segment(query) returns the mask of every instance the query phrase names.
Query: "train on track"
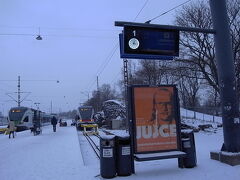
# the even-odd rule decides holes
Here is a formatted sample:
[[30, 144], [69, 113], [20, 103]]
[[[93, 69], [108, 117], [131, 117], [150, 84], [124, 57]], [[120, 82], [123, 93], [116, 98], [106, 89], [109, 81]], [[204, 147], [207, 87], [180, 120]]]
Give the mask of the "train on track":
[[10, 109], [8, 115], [8, 120], [14, 121], [17, 128], [17, 131], [21, 131], [33, 128], [36, 125], [40, 127], [41, 126], [50, 124], [52, 116], [52, 115], [42, 112], [42, 111], [31, 108], [25, 107], [14, 107]]
[[[95, 123], [93, 118], [94, 110], [92, 106], [80, 106], [79, 108], [78, 106], [77, 113], [75, 119], [76, 128], [79, 130], [83, 130], [86, 131], [88, 129], [93, 129], [98, 128], [97, 124]], [[98, 130], [93, 130], [96, 131]]]

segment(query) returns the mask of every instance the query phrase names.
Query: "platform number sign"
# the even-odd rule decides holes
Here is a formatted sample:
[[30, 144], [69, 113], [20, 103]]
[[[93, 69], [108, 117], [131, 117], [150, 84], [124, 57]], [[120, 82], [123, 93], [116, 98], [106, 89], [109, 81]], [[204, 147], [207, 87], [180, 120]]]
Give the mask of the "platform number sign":
[[123, 34], [120, 35], [120, 50], [121, 58], [128, 58], [151, 59], [173, 59], [173, 56], [178, 56], [179, 54], [179, 31], [177, 30], [163, 29], [146, 27], [130, 26], [124, 26], [124, 29]]

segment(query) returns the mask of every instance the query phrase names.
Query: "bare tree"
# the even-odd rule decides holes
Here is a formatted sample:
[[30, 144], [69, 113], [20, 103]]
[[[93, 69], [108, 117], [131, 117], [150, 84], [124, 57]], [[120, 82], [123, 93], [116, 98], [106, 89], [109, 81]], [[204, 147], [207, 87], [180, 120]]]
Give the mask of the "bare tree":
[[139, 63], [137, 70], [136, 69], [132, 75], [131, 84], [144, 84], [151, 85], [166, 84], [170, 84], [168, 83], [171, 76], [168, 76], [170, 68], [168, 66], [169, 63], [165, 61], [157, 60], [140, 60]]
[[83, 104], [88, 105], [94, 106], [93, 107], [96, 112], [97, 111], [101, 110], [102, 104], [105, 101], [113, 99], [117, 99], [118, 96], [116, 91], [114, 89], [113, 90], [109, 84], [104, 84], [98, 89], [100, 90], [96, 90], [92, 92], [92, 98], [91, 98]]
[[[197, 67], [197, 68], [209, 85], [219, 93], [219, 85], [217, 73], [217, 66], [215, 56], [213, 36], [208, 34], [200, 33], [191, 33], [181, 32], [181, 36], [180, 41], [182, 52], [184, 54], [184, 58], [183, 62], [187, 63], [192, 64]], [[176, 24], [182, 26], [189, 27], [204, 28], [208, 29], [212, 28], [212, 23], [210, 9], [206, 1], [201, 0], [197, 2], [186, 5], [179, 11], [176, 17]], [[239, 15], [240, 7], [240, 0], [228, 0], [228, 15], [230, 19], [230, 25], [232, 40], [234, 58], [235, 58], [237, 86], [239, 90], [240, 87], [240, 82], [239, 78], [240, 72], [239, 54], [240, 32], [240, 13]]]

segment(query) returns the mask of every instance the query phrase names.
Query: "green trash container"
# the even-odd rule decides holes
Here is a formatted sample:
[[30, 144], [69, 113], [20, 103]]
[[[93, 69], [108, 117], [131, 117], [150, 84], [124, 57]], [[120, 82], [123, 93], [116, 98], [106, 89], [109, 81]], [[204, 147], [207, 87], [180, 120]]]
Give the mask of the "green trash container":
[[116, 157], [115, 140], [115, 136], [111, 135], [105, 135], [100, 137], [100, 175], [104, 178], [112, 178], [116, 176]]
[[186, 155], [183, 159], [183, 164], [185, 168], [192, 168], [196, 166], [197, 165], [196, 150], [195, 145], [194, 134], [192, 130], [183, 130], [181, 133], [182, 149], [186, 154]]
[[117, 153], [116, 157], [118, 158], [116, 160], [117, 164], [117, 175], [120, 176], [128, 176], [132, 174], [132, 161], [133, 159], [131, 151], [131, 146], [130, 148], [131, 143], [130, 136], [117, 136], [116, 139], [116, 147]]

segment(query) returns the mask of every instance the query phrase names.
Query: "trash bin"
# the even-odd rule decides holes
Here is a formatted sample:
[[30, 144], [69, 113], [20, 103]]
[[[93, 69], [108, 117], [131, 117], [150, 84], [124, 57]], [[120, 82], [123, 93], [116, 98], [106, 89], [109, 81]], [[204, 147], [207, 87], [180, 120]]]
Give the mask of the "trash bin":
[[132, 174], [132, 161], [133, 159], [130, 146], [131, 142], [130, 140], [130, 136], [126, 136], [122, 137], [121, 136], [117, 136], [116, 139], [116, 144], [117, 156], [116, 154], [117, 160], [116, 159], [117, 165], [117, 175], [120, 176], [128, 176]]
[[185, 168], [191, 168], [195, 167], [197, 163], [196, 152], [195, 145], [194, 134], [192, 130], [185, 130], [181, 132], [182, 147], [183, 153], [184, 151], [186, 153], [186, 157], [183, 158], [183, 164]]
[[115, 136], [111, 135], [105, 135], [100, 137], [100, 173], [103, 178], [112, 178], [116, 176], [116, 161]]

